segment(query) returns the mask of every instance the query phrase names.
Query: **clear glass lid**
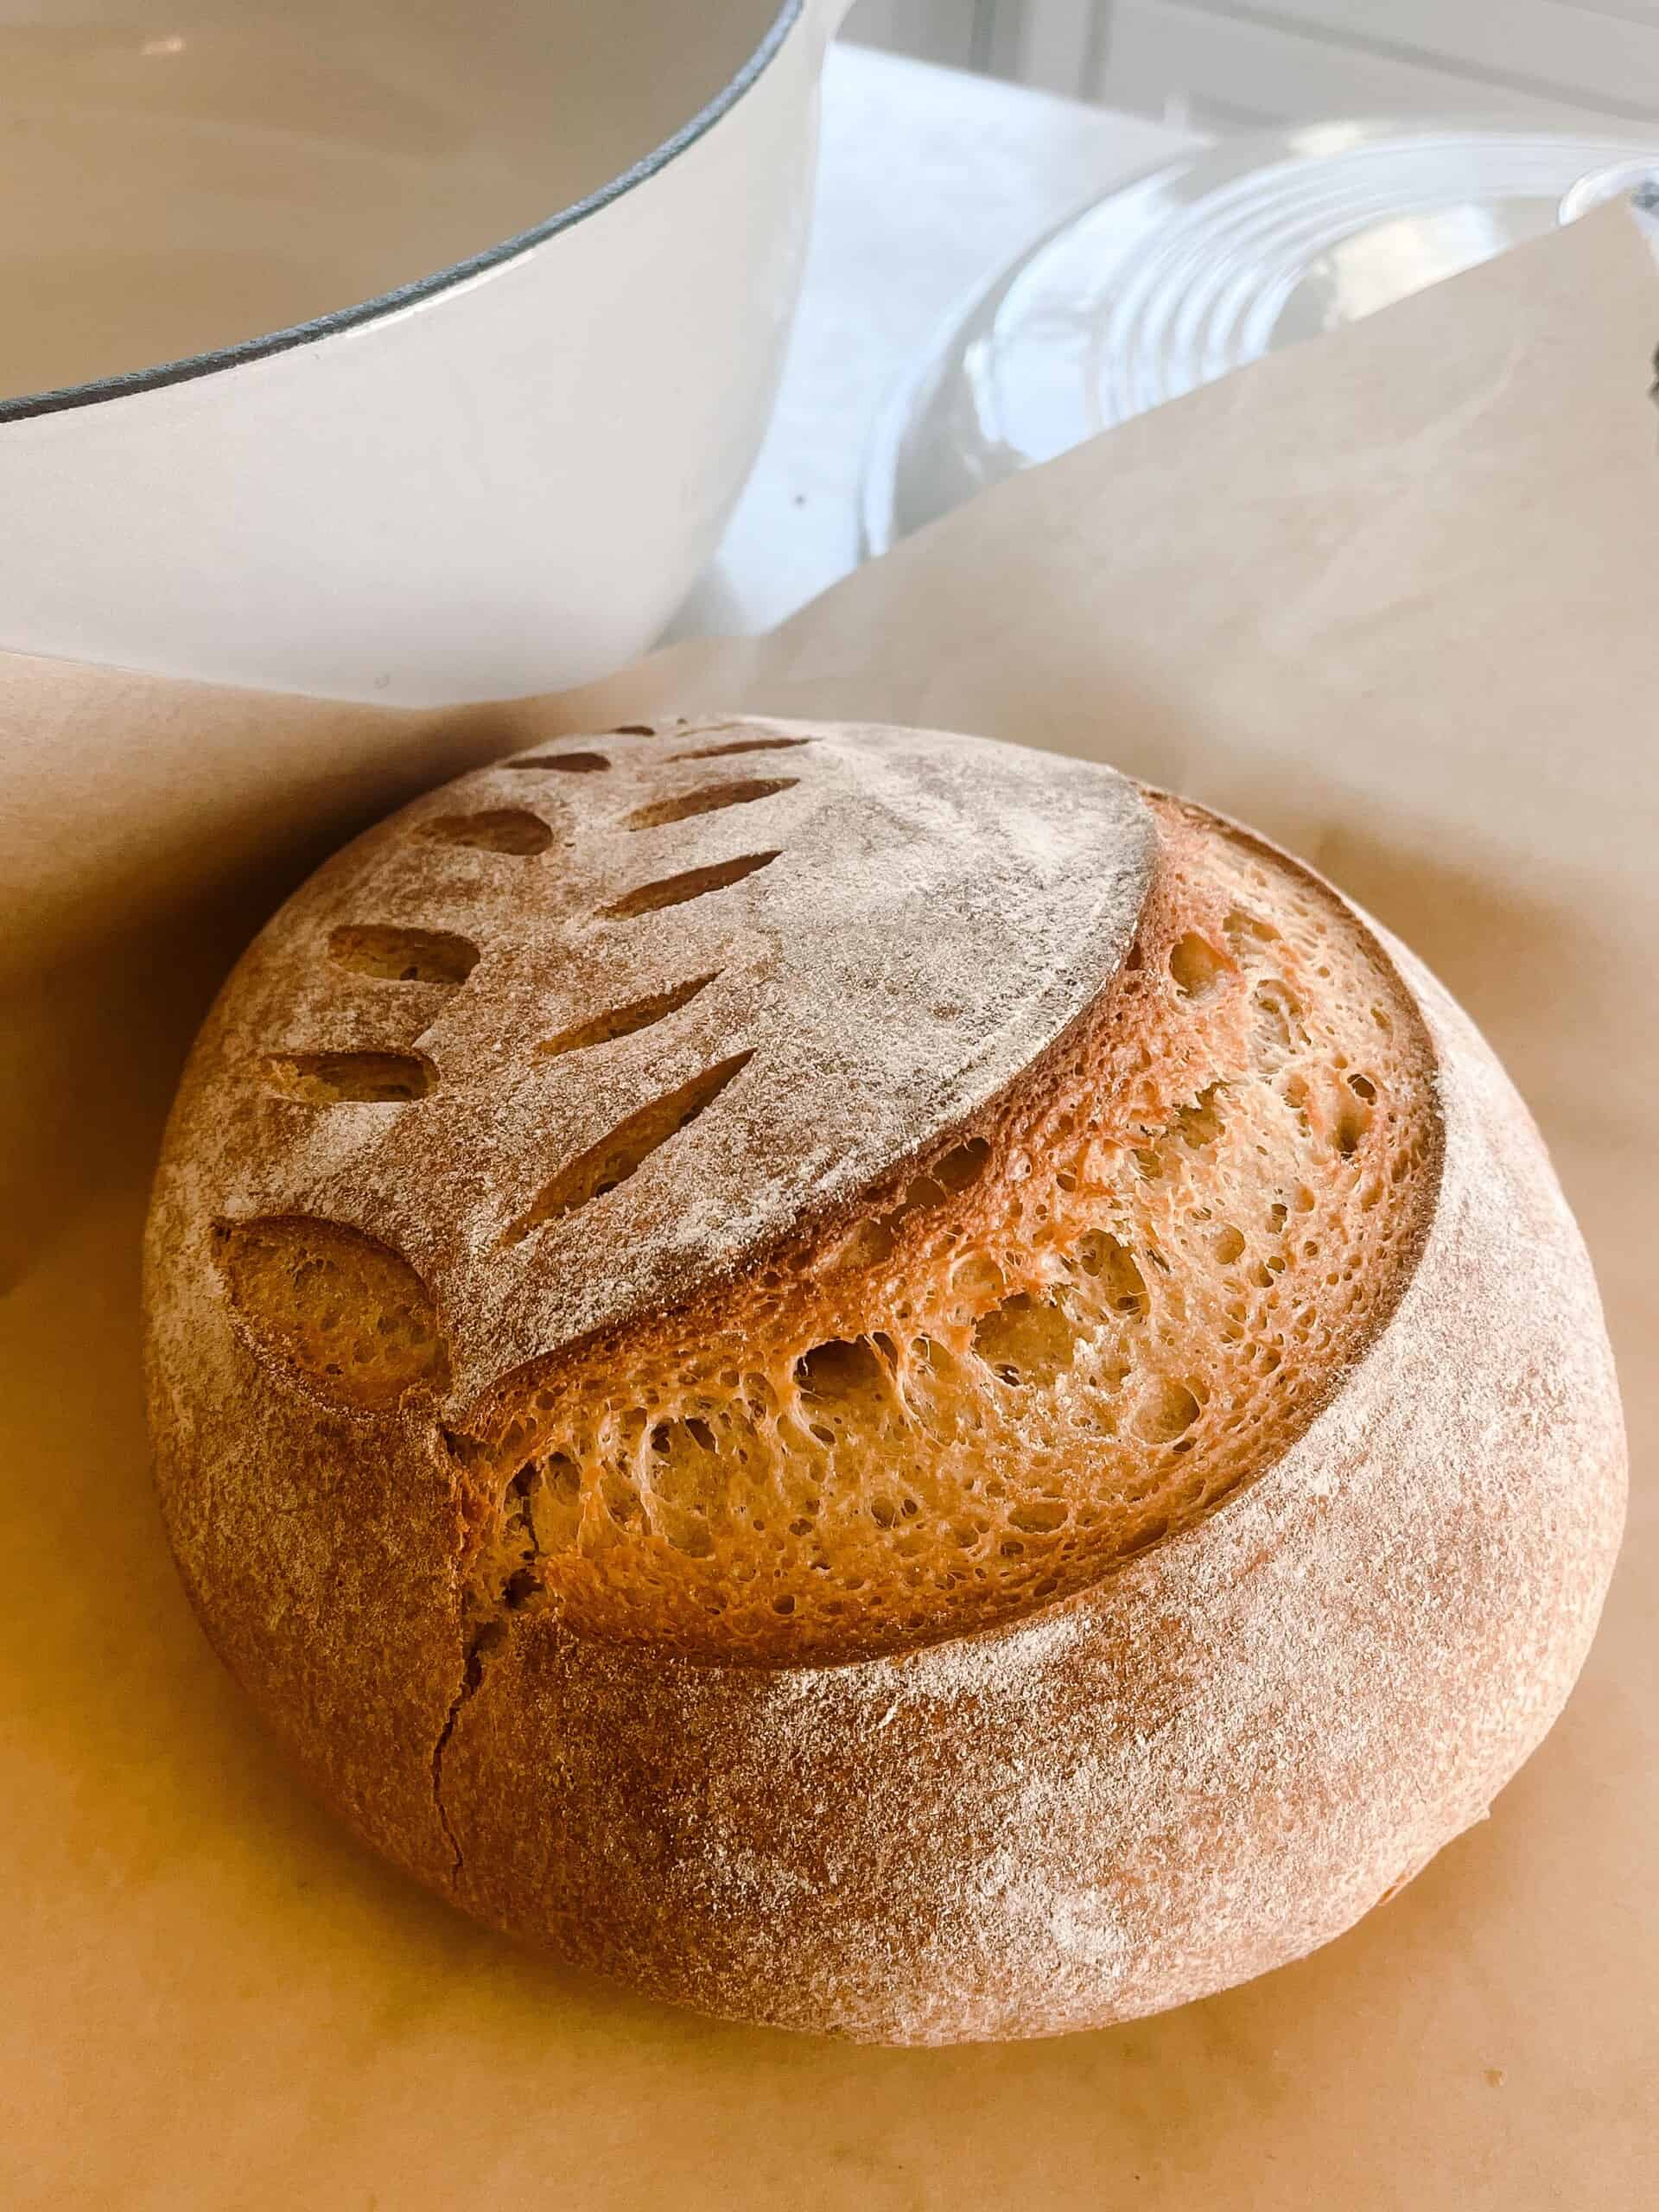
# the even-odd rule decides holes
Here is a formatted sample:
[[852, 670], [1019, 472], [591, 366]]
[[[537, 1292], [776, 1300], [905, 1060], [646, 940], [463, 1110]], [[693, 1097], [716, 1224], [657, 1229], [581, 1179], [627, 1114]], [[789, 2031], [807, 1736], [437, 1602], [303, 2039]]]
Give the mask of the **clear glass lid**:
[[877, 553], [988, 485], [1273, 350], [1349, 323], [1484, 260], [1659, 173], [1659, 141], [1476, 124], [1330, 123], [1230, 140], [1130, 183], [1065, 222], [960, 309], [883, 413], [866, 469], [862, 521], [868, 550]]

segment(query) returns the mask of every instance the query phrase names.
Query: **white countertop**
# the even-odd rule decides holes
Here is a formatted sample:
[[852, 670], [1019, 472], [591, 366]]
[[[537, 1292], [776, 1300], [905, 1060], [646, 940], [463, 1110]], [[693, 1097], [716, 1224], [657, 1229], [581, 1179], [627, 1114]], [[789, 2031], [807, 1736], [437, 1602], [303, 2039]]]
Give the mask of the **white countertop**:
[[671, 635], [752, 632], [770, 627], [853, 568], [859, 558], [857, 490], [868, 439], [881, 403], [956, 303], [1078, 204], [1203, 142], [1161, 124], [847, 44], [833, 48], [825, 76], [822, 178], [802, 301], [776, 412], [760, 457], [713, 566], [675, 622]]

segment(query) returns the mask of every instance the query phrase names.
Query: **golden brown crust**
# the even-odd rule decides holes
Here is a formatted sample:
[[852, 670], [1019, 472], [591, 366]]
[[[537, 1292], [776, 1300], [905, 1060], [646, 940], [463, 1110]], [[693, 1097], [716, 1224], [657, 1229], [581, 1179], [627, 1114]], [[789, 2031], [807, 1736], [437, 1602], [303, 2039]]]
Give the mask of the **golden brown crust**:
[[[467, 1617], [468, 1578], [492, 1541], [490, 1491], [435, 1420], [435, 1357], [405, 1298], [391, 1357], [411, 1385], [385, 1411], [375, 1353], [355, 1362], [325, 1300], [276, 1317], [356, 1385], [331, 1402], [249, 1316], [270, 1277], [267, 1245], [249, 1245], [240, 1277], [223, 1267], [227, 1179], [212, 1101], [236, 1007], [223, 1012], [188, 1075], [159, 1184], [147, 1259], [152, 1410], [162, 1497], [182, 1571], [214, 1643], [319, 1789], [371, 1842], [479, 1915], [677, 2001], [782, 2024], [906, 2042], [1057, 2031], [1157, 2009], [1273, 1966], [1338, 1933], [1483, 1810], [1559, 1709], [1593, 1630], [1622, 1519], [1624, 1440], [1589, 1266], [1526, 1113], [1467, 1021], [1403, 955], [1400, 983], [1432, 1033], [1445, 1152], [1417, 1263], [1399, 1266], [1400, 1304], [1325, 1404], [1221, 1509], [1027, 1619], [898, 1655], [831, 1667], [703, 1664], [575, 1634], [549, 1605]], [[317, 1281], [396, 1284], [379, 1258], [353, 1246]], [[474, 1403], [476, 1370], [452, 1389], [451, 1405]], [[269, 1189], [251, 1212], [286, 1213]]]
[[[565, 743], [465, 776], [390, 818], [322, 868], [254, 942], [209, 1020], [175, 1120], [175, 1147], [213, 1157], [216, 1209], [226, 1219], [310, 1216], [378, 1240], [416, 1272], [444, 1325], [455, 1401], [464, 1405], [511, 1368], [614, 1321], [677, 1301], [793, 1226], [804, 1206], [847, 1206], [870, 1180], [1000, 1090], [1096, 996], [1127, 951], [1153, 865], [1154, 829], [1135, 787], [1111, 772], [996, 745], [853, 728], [759, 724], [790, 785], [665, 823], [640, 818], [669, 796], [684, 801], [737, 780], [698, 754], [738, 732], [723, 724]], [[724, 1067], [734, 1078], [595, 1205], [563, 1213], [548, 1194], [557, 1172], [613, 1138], [621, 1125]], [[420, 1068], [407, 1106], [385, 1103], [389, 1055]], [[569, 1049], [571, 1031], [620, 1022], [601, 1049]], [[556, 764], [585, 751], [609, 766], [573, 776]]]
[[471, 1599], [480, 1623], [522, 1604], [551, 1604], [573, 1630], [696, 1658], [785, 1665], [874, 1656], [988, 1627], [1096, 1581], [1118, 1561], [1199, 1519], [1290, 1444], [1394, 1312], [1432, 1218], [1440, 1145], [1431, 1047], [1413, 1002], [1370, 932], [1315, 880], [1195, 810], [1158, 798], [1159, 862], [1125, 972], [997, 1097], [862, 1193], [851, 1217], [810, 1218], [738, 1275], [505, 1374], [476, 1403], [447, 1412], [454, 1444], [479, 1484], [481, 1541]]

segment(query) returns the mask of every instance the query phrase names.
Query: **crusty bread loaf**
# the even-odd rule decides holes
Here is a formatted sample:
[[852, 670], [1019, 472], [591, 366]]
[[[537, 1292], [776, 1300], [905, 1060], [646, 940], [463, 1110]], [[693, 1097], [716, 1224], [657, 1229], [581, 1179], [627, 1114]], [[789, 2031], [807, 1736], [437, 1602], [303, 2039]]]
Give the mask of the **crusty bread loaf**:
[[1313, 876], [1244, 831], [1100, 768], [957, 736], [715, 721], [563, 741], [437, 791], [346, 849], [289, 902], [243, 960], [196, 1046], [167, 1139], [147, 1248], [153, 1432], [169, 1534], [208, 1634], [321, 1791], [374, 1845], [480, 1916], [663, 1995], [728, 2014], [900, 2042], [1051, 2032], [1147, 2012], [1263, 1970], [1338, 1934], [1479, 1815], [1557, 1713], [1593, 1632], [1623, 1517], [1624, 1438], [1592, 1276], [1529, 1119], [1475, 1033], [1432, 981]]

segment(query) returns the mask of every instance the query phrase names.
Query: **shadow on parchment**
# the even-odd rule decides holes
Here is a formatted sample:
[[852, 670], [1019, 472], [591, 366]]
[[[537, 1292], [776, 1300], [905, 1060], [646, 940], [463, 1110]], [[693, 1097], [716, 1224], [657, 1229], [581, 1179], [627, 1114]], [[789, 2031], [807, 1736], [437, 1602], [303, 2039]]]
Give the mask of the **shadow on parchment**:
[[524, 701], [410, 720], [395, 760], [342, 760], [251, 805], [245, 793], [220, 800], [211, 785], [192, 793], [188, 808], [146, 824], [143, 853], [129, 880], [88, 883], [79, 906], [50, 908], [14, 929], [0, 979], [0, 1298], [15, 1286], [85, 1200], [101, 1190], [149, 1175], [184, 1057], [220, 984], [249, 941], [291, 892], [332, 852], [416, 794], [514, 747], [540, 730], [537, 702]]

